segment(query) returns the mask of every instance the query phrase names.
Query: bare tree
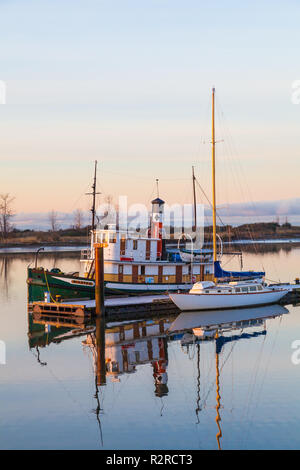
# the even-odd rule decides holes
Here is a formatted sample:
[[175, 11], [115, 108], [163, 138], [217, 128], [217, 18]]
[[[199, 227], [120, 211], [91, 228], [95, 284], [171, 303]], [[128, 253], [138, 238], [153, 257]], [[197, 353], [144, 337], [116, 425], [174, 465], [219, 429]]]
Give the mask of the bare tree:
[[58, 214], [53, 209], [48, 215], [51, 228], [52, 233], [57, 231], [59, 227], [58, 226]]
[[12, 230], [11, 218], [14, 216], [14, 212], [12, 208], [12, 204], [15, 198], [11, 197], [9, 193], [5, 193], [7, 194], [1, 194], [0, 197], [0, 228], [2, 235], [3, 239], [5, 239], [10, 231]]
[[80, 230], [82, 227], [83, 217], [83, 213], [81, 209], [79, 208], [75, 211], [74, 216], [74, 227], [78, 230]]

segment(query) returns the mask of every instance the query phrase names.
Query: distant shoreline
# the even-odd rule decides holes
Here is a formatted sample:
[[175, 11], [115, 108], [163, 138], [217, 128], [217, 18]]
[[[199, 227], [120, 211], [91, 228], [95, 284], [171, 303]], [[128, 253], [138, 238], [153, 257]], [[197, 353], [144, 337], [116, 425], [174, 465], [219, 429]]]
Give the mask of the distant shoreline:
[[[9, 233], [8, 237], [0, 243], [0, 251], [3, 252], [7, 249], [11, 252], [13, 248], [22, 250], [27, 249], [32, 252], [40, 248], [45, 247], [48, 251], [51, 246], [57, 251], [61, 248], [65, 247], [68, 253], [73, 246], [75, 252], [88, 247], [90, 242], [89, 239], [90, 227], [84, 227], [79, 229], [71, 228], [54, 232], [48, 231], [48, 232], [29, 230], [21, 231], [16, 229]], [[292, 244], [300, 242], [300, 226], [293, 226], [287, 222], [281, 225], [276, 222], [260, 223], [245, 224], [235, 227], [228, 225], [217, 225], [217, 232], [220, 236], [224, 244], [234, 244], [244, 245], [256, 243], [259, 244], [272, 244], [270, 243]], [[166, 226], [166, 230], [170, 232], [170, 238], [166, 239], [166, 245], [177, 243], [178, 239], [181, 235], [182, 231], [181, 227], [170, 227]], [[204, 227], [204, 238], [206, 244], [212, 241], [212, 226]], [[183, 243], [182, 237], [180, 242]]]
[[[60, 254], [78, 254], [81, 250], [86, 248], [86, 245], [78, 244], [76, 242], [67, 244], [66, 243], [32, 244], [0, 244], [0, 255], [16, 255], [35, 254], [39, 248], [44, 248], [46, 249], [40, 252], [40, 256], [43, 256], [55, 253]], [[231, 241], [231, 247], [237, 246], [242, 251], [254, 250], [255, 246], [259, 245], [261, 249], [266, 250], [265, 249], [278, 251], [281, 245], [282, 249], [284, 249], [284, 247], [289, 250], [294, 246], [295, 247], [300, 246], [300, 239], [277, 239], [255, 240], [250, 240]], [[172, 246], [177, 247], [177, 240], [169, 240], [168, 246]], [[229, 242], [224, 241], [224, 245], [228, 246]]]

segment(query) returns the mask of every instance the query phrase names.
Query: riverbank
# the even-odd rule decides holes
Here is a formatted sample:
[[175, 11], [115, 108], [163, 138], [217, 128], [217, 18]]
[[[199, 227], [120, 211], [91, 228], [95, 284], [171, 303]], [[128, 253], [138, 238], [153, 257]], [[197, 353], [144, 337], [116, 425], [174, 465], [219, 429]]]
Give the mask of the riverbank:
[[[292, 243], [300, 241], [300, 226], [293, 226], [288, 223], [281, 225], [272, 221], [272, 223], [256, 223], [237, 226], [227, 225], [217, 226], [217, 232], [225, 243], [247, 243], [251, 242], [262, 243], [268, 242], [271, 243]], [[81, 229], [67, 229], [54, 232], [48, 231], [48, 232], [28, 230], [23, 231], [19, 230], [15, 230], [10, 233], [8, 237], [0, 242], [0, 248], [22, 248], [26, 247], [30, 248], [49, 247], [53, 246], [58, 247], [69, 247], [88, 246], [89, 240], [90, 227], [85, 227]], [[174, 227], [170, 232], [170, 238], [167, 243], [175, 243], [182, 232], [180, 227]], [[205, 242], [210, 242], [212, 238], [212, 226], [204, 227], [204, 236]]]

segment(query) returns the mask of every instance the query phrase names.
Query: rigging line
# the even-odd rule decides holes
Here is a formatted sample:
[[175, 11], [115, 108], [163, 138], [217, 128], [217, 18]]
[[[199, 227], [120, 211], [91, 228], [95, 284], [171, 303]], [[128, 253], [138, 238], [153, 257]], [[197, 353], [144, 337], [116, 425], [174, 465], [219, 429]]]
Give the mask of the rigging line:
[[[248, 194], [248, 199], [246, 199], [244, 191], [244, 189], [240, 183], [240, 185], [241, 193], [245, 199], [249, 201], [255, 213], [257, 214], [256, 206], [255, 206], [247, 180], [245, 177], [244, 171], [240, 160], [238, 157], [238, 153], [234, 144], [234, 141], [232, 137], [226, 122], [225, 116], [223, 111], [221, 111], [223, 117], [224, 125], [224, 130], [226, 127], [226, 131], [228, 135], [229, 146], [228, 147], [230, 152], [235, 153], [236, 155], [237, 169], [240, 173], [245, 183], [244, 185], [246, 190]], [[254, 243], [254, 247], [257, 253], [258, 253], [258, 248], [253, 235], [254, 235], [252, 230], [248, 223], [245, 223], [246, 227], [248, 231], [248, 233], [250, 237]]]
[[[213, 207], [212, 204], [209, 199], [205, 192], [201, 186], [199, 182], [195, 176], [195, 180], [199, 187], [206, 199], [208, 203], [212, 210]], [[221, 224], [225, 227], [225, 225], [217, 211], [217, 213], [216, 214]]]
[[[223, 262], [222, 261], [222, 266], [226, 266], [233, 258], [235, 258], [236, 255], [232, 255], [229, 259], [229, 261], [228, 259], [225, 263]], [[225, 252], [224, 254], [226, 254]]]
[[[276, 332], [274, 337], [269, 356], [265, 370], [263, 374], [263, 379], [261, 385], [261, 386], [258, 392], [258, 396], [256, 402], [256, 410], [258, 407], [262, 391], [269, 367], [270, 362], [273, 355], [273, 353], [275, 346], [276, 341], [278, 337], [279, 331], [282, 321], [283, 316], [280, 316], [279, 322], [278, 323]], [[250, 423], [253, 421], [254, 415], [255, 410], [254, 409], [252, 415], [250, 418], [247, 434], [245, 436], [245, 441], [247, 436], [248, 437], [250, 427]]]
[[74, 404], [78, 407], [79, 406], [84, 413], [90, 420], [94, 422], [94, 420], [90, 414], [85, 410], [80, 402], [72, 396], [71, 392], [66, 387], [62, 381], [56, 376], [48, 364], [46, 368], [52, 376], [57, 382], [64, 390]]
[[[235, 172], [230, 158], [229, 159], [228, 151], [227, 142], [225, 145], [225, 156], [228, 163], [228, 165], [231, 169], [234, 180], [238, 177], [237, 176]], [[237, 182], [235, 184], [240, 187], [242, 195], [242, 199], [244, 197], [243, 194], [242, 186], [238, 179], [237, 178]], [[246, 227], [249, 233], [250, 239], [253, 240], [253, 236], [251, 232], [249, 232], [249, 226], [250, 225], [246, 224]], [[237, 227], [233, 230], [238, 234], [238, 238], [241, 238], [240, 233], [240, 231], [238, 227]], [[238, 185], [237, 183], [238, 181]]]
[[164, 402], [163, 397], [160, 397], [161, 405], [162, 405], [160, 411], [160, 417], [164, 416], [163, 415], [163, 412], [162, 414], [164, 407], [165, 409], [165, 405]]
[[250, 406], [253, 397], [258, 375], [259, 370], [262, 358], [263, 351], [266, 341], [266, 335], [265, 335], [262, 342], [260, 346], [259, 353], [255, 362], [251, 379], [251, 382], [248, 388], [248, 393], [247, 393], [245, 410], [243, 416], [243, 421], [244, 423], [249, 414]]
[[[219, 371], [219, 373], [221, 373], [227, 361], [232, 353], [234, 348], [237, 343], [237, 339], [235, 339], [231, 348], [231, 349], [223, 363]], [[206, 402], [209, 395], [212, 390], [213, 388], [214, 390], [215, 382], [214, 380], [211, 385], [205, 398], [205, 400], [203, 406], [206, 406]]]
[[182, 374], [179, 374], [177, 371], [181, 369], [178, 367], [178, 363], [175, 351], [174, 352], [173, 348], [170, 348], [170, 356], [173, 355], [173, 361], [175, 365], [174, 369], [177, 375], [177, 377], [179, 384], [180, 382], [182, 383], [181, 390], [182, 390], [185, 397], [186, 404], [188, 409], [192, 416], [194, 409], [193, 411], [189, 400], [188, 399], [188, 395], [185, 387], [185, 383], [182, 377]]
[[232, 172], [234, 178], [236, 178], [236, 183], [240, 188], [241, 193], [244, 199], [246, 200], [243, 186], [239, 180], [237, 172], [238, 168], [234, 172], [235, 169], [232, 163], [234, 153], [236, 156], [236, 160], [239, 165], [239, 169], [242, 176], [245, 180], [245, 184], [247, 187], [250, 201], [252, 201], [251, 193], [243, 172], [241, 164], [237, 156], [238, 154], [235, 147], [234, 142], [226, 122], [225, 115], [218, 100], [217, 107], [220, 118], [220, 123], [222, 127], [223, 132], [228, 138], [224, 138], [225, 144], [225, 155], [228, 162], [231, 168]]

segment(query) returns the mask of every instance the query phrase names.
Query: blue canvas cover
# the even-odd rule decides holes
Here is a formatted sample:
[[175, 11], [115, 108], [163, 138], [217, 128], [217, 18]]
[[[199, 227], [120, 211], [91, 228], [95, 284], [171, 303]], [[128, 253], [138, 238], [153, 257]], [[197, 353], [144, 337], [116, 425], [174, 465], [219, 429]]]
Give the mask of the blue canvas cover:
[[265, 272], [244, 271], [239, 271], [241, 272], [235, 271], [226, 271], [221, 268], [220, 263], [219, 261], [215, 261], [214, 264], [214, 274], [216, 278], [256, 278], [265, 276]]

